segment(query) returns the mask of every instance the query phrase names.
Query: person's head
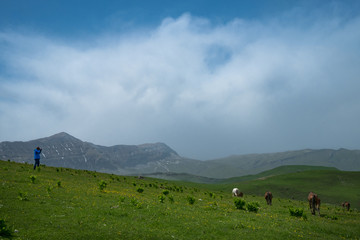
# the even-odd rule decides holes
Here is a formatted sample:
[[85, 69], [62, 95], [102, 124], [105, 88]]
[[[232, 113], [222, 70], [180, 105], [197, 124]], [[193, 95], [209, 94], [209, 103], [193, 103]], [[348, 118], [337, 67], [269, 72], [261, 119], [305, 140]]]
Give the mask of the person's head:
[[40, 150], [40, 147], [37, 147], [37, 150]]

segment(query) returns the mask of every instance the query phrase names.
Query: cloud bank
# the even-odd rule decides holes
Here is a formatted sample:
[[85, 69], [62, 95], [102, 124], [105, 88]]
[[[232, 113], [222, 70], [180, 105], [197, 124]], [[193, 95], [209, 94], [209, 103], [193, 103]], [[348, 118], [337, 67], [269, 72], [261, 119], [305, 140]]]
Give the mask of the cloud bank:
[[360, 148], [360, 131], [358, 125], [360, 117], [360, 67], [360, 18], [314, 18], [312, 24], [300, 22], [284, 23], [278, 19], [265, 22], [236, 19], [225, 24], [215, 25], [206, 19], [185, 14], [176, 19], [166, 18], [157, 28], [121, 33], [105, 33], [90, 39], [62, 40], [39, 34], [7, 31], [0, 32], [0, 123], [1, 141], [27, 140], [50, 135], [61, 131], [65, 131], [84, 140], [103, 145], [128, 144], [141, 144], [147, 142], [164, 142], [184, 156], [202, 159], [209, 159], [235, 154], [281, 151], [308, 148]]

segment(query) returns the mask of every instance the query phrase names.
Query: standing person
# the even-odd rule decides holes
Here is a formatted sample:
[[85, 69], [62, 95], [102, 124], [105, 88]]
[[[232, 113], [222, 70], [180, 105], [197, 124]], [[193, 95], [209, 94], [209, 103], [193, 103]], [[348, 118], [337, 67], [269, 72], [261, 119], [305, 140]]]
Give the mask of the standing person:
[[39, 168], [40, 160], [40, 154], [42, 150], [41, 148], [37, 147], [38, 148], [34, 149], [34, 158], [35, 162], [34, 167], [34, 171], [36, 168], [37, 165]]

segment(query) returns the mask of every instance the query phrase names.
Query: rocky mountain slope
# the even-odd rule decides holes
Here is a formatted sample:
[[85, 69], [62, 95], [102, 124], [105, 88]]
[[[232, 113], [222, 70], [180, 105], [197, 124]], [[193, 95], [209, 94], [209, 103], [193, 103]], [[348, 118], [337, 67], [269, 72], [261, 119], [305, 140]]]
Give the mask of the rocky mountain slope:
[[213, 160], [203, 161], [184, 158], [180, 156], [172, 149], [163, 143], [157, 143], [137, 145], [120, 145], [105, 147], [82, 141], [66, 133], [59, 133], [52, 136], [26, 142], [0, 142], [0, 159], [20, 162], [33, 163], [33, 149], [39, 146], [43, 149], [41, 163], [51, 166], [91, 170], [110, 173], [126, 175], [140, 175], [144, 174], [156, 176], [166, 172], [165, 176], [171, 179], [188, 175], [198, 176], [210, 178], [227, 178], [255, 174], [281, 166], [288, 165], [304, 165], [334, 167], [340, 170], [353, 171], [360, 171], [360, 151], [343, 149], [334, 150], [330, 149], [312, 150], [311, 149], [275, 153], [240, 155]]
[[176, 152], [166, 145], [162, 143], [135, 145], [118, 145], [109, 147], [101, 146], [82, 141], [66, 133], [59, 133], [52, 136], [26, 142], [0, 142], [0, 159], [21, 162], [33, 163], [33, 149], [39, 146], [43, 149], [42, 152], [41, 163], [51, 166], [91, 170], [114, 173], [120, 173], [125, 174], [134, 173], [131, 169], [137, 166], [146, 166], [151, 162], [154, 166], [154, 170], [159, 171], [166, 170], [166, 166], [163, 166], [163, 163], [170, 162], [176, 163], [181, 158]]

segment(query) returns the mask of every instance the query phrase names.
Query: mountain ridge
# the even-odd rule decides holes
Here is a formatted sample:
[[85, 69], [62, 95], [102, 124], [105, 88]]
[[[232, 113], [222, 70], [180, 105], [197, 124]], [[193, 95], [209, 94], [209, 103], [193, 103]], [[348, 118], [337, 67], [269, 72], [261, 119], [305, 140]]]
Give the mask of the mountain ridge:
[[217, 179], [222, 179], [243, 176], [251, 174], [255, 174], [281, 166], [288, 165], [301, 165], [334, 167], [340, 170], [347, 171], [360, 171], [360, 150], [349, 150], [342, 148], [337, 150], [331, 149], [321, 149], [317, 150], [307, 149], [274, 153], [270, 153], [239, 155], [233, 155], [229, 157], [203, 161], [183, 157], [164, 143], [148, 143], [137, 145], [125, 145], [103, 146], [83, 141], [64, 132], [60, 132], [51, 136], [24, 142], [19, 141], [11, 142], [8, 141], [0, 142], [0, 159], [6, 160], [9, 159], [16, 162], [20, 162], [33, 163], [33, 149], [39, 146], [43, 148], [41, 163], [50, 166], [89, 170], [124, 175], [159, 175], [159, 173], [174, 173], [174, 176], [184, 174], [195, 176]]

